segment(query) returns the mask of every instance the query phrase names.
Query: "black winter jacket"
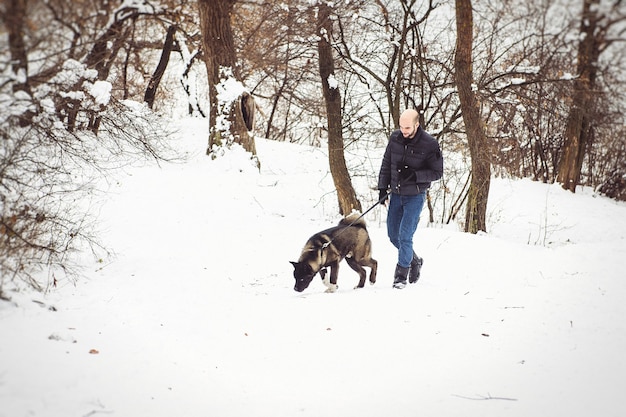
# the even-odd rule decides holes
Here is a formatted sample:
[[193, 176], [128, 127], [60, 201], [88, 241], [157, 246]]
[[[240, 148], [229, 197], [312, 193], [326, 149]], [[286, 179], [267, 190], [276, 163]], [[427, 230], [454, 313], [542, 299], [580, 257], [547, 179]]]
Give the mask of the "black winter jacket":
[[443, 174], [443, 159], [438, 142], [420, 126], [412, 139], [405, 139], [400, 130], [394, 131], [391, 135], [383, 157], [379, 175], [378, 190], [386, 190], [390, 188], [391, 192], [402, 195], [416, 195], [427, 190], [433, 181], [440, 179]]

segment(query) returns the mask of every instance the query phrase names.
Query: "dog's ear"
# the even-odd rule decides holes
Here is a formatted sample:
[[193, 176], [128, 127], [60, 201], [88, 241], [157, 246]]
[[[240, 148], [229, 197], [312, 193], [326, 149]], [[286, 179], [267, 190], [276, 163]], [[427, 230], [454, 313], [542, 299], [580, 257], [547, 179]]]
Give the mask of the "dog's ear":
[[290, 261], [290, 262], [294, 267], [295, 268], [297, 267], [298, 263], [299, 262]]

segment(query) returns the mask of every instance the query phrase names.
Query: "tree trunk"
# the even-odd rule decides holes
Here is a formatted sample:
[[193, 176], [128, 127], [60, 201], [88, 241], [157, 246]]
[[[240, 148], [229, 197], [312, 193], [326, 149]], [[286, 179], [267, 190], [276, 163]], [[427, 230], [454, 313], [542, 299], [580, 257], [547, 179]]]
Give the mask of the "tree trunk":
[[230, 17], [236, 0], [198, 0], [199, 13], [202, 35], [202, 44], [209, 85], [210, 123], [209, 140], [207, 154], [212, 155], [215, 147], [227, 146], [231, 143], [240, 143], [256, 160], [256, 149], [253, 135], [249, 134], [242, 112], [242, 98], [228, 103], [221, 101], [217, 91], [225, 80], [230, 78], [236, 80], [240, 80], [238, 68], [236, 64], [236, 53]]
[[158, 87], [167, 67], [174, 43], [174, 36], [177, 29], [177, 25], [171, 25], [168, 29], [160, 60], [150, 80], [144, 96], [144, 100], [148, 105], [150, 109], [152, 109]]
[[597, 31], [598, 15], [598, 0], [583, 0], [583, 10], [581, 22], [581, 38], [578, 49], [577, 66], [577, 72], [578, 76], [573, 82], [574, 89], [571, 106], [566, 123], [564, 135], [564, 148], [559, 165], [557, 179], [564, 189], [574, 192], [580, 180], [583, 162], [590, 138], [592, 123], [590, 112], [593, 108], [593, 93], [597, 71], [597, 64], [599, 57], [600, 45], [603, 41], [601, 34], [605, 31]]
[[455, 61], [455, 75], [462, 113], [465, 126], [472, 164], [471, 169], [471, 181], [468, 196], [466, 211], [465, 232], [475, 233], [479, 231], [486, 231], [486, 212], [490, 183], [491, 171], [489, 150], [485, 130], [480, 117], [479, 104], [472, 90], [473, 77], [472, 64], [473, 20], [471, 0], [455, 0], [456, 6], [456, 17], [457, 35]]
[[5, 12], [0, 17], [4, 22], [8, 32], [9, 49], [11, 56], [11, 62], [12, 70], [18, 80], [13, 84], [13, 92], [24, 91], [30, 95], [30, 89], [28, 81], [28, 63], [24, 38], [23, 29], [26, 25], [25, 18], [26, 14], [27, 0], [8, 0]]
[[[12, 89], [14, 93], [21, 91], [26, 93], [30, 96], [32, 96], [29, 80], [28, 67], [28, 60], [24, 38], [23, 28], [25, 28], [27, 0], [8, 0], [4, 13], [0, 14], [0, 20], [3, 21], [8, 32], [8, 37], [12, 71], [16, 81], [12, 84]], [[32, 110], [25, 110], [19, 117], [19, 124], [23, 127], [30, 124], [35, 114]]]
[[331, 8], [323, 1], [319, 6], [318, 19], [318, 43], [319, 69], [322, 82], [323, 94], [325, 102], [328, 122], [328, 144], [330, 169], [338, 196], [339, 212], [344, 216], [350, 214], [353, 210], [361, 211], [361, 205], [353, 188], [345, 161], [342, 132], [342, 105], [340, 92], [334, 76], [334, 61], [332, 53], [332, 48], [329, 41], [332, 25], [330, 18]]

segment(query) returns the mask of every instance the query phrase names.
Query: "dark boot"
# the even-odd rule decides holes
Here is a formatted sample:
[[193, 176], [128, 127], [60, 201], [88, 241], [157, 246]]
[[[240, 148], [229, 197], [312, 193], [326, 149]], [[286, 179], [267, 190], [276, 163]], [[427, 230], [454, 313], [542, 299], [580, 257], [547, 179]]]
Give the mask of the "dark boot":
[[414, 252], [410, 267], [409, 280], [410, 283], [416, 283], [420, 277], [420, 274], [421, 268], [423, 264], [423, 258], [422, 258], [415, 254], [415, 252]]
[[395, 270], [393, 287], [399, 289], [401, 289], [405, 287], [407, 282], [407, 277], [409, 272], [409, 268], [407, 267], [403, 267], [399, 265], [397, 265]]

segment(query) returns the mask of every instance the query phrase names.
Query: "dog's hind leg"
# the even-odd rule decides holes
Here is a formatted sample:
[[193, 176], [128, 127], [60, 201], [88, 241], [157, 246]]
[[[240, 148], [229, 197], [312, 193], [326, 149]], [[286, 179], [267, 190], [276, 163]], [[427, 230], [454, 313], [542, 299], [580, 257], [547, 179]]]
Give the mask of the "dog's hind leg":
[[366, 266], [370, 268], [370, 275], [369, 280], [372, 285], [376, 282], [377, 272], [377, 267], [378, 263], [375, 259], [371, 258], [370, 258], [366, 260], [363, 260], [359, 263], [363, 266]]
[[366, 272], [364, 268], [362, 266], [360, 262], [358, 262], [353, 258], [346, 258], [346, 261], [350, 267], [358, 273], [360, 278], [358, 285], [354, 287], [356, 288], [363, 288], [366, 280]]

